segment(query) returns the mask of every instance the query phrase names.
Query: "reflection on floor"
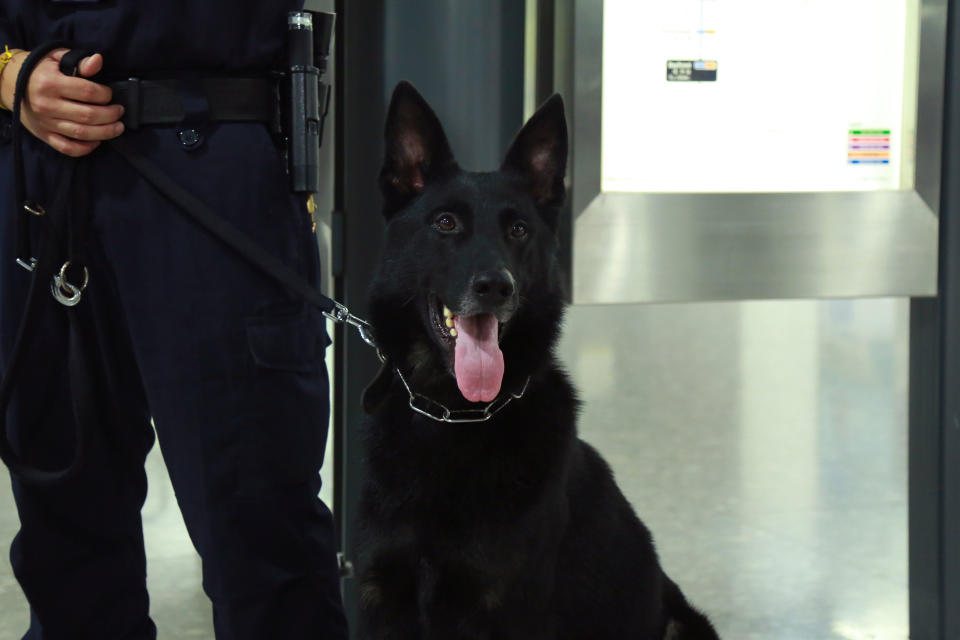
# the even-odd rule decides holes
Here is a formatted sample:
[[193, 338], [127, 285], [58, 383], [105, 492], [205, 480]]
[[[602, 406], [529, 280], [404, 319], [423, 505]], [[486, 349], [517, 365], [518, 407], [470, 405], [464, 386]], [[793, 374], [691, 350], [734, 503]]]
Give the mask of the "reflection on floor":
[[582, 437], [598, 446], [613, 467], [622, 488], [653, 533], [664, 565], [692, 601], [711, 615], [724, 638], [731, 640], [907, 639], [906, 455], [907, 309], [905, 301], [867, 300], [863, 301], [803, 301], [576, 308], [570, 315], [561, 354], [579, 384], [586, 403], [581, 424]]
[[[902, 640], [907, 638], [906, 559], [906, 436], [907, 306], [903, 300], [801, 301], [634, 306], [578, 307], [570, 311], [560, 354], [581, 390], [585, 406], [581, 423], [583, 437], [597, 446], [612, 465], [622, 488], [654, 534], [663, 564], [694, 602], [711, 615], [725, 640]], [[199, 585], [199, 566], [187, 539], [157, 451], [148, 459], [151, 487], [145, 513], [153, 612], [162, 640], [211, 639], [209, 607]], [[0, 563], [0, 640], [18, 640], [27, 622], [26, 605], [5, 561]], [[18, 527], [6, 476], [0, 475], [0, 543], [4, 550]]]

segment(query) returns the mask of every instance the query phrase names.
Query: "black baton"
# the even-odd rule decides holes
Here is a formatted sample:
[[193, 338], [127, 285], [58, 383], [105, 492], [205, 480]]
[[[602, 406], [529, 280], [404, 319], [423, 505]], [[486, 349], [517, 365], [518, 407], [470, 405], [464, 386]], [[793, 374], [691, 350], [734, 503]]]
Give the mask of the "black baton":
[[288, 134], [287, 149], [292, 191], [296, 193], [314, 193], [320, 190], [319, 165], [319, 151], [322, 139], [323, 123], [330, 97], [330, 87], [320, 81], [325, 72], [334, 22], [335, 14], [307, 11], [299, 11], [288, 14], [289, 111], [286, 130]]

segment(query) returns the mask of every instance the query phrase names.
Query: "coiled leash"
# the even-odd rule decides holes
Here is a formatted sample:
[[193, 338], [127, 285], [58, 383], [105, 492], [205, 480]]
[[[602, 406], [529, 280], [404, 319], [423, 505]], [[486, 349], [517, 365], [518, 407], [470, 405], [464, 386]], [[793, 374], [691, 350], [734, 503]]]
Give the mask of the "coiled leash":
[[[85, 249], [86, 227], [90, 217], [86, 175], [87, 163], [81, 160], [68, 163], [61, 173], [48, 206], [44, 207], [27, 201], [22, 142], [21, 106], [29, 75], [47, 54], [66, 45], [61, 42], [52, 42], [36, 48], [26, 58], [17, 79], [12, 114], [12, 140], [14, 164], [14, 195], [17, 209], [25, 213], [17, 213], [17, 263], [32, 273], [26, 303], [6, 373], [0, 384], [0, 456], [14, 474], [26, 482], [38, 484], [51, 484], [68, 478], [79, 468], [86, 446], [86, 431], [82, 425], [91, 423], [96, 416], [89, 372], [91, 360], [86, 336], [90, 336], [89, 318], [75, 309], [88, 282]], [[64, 307], [68, 325], [68, 373], [71, 391], [75, 445], [71, 461], [64, 468], [49, 470], [33, 466], [16, 454], [10, 442], [6, 425], [7, 411], [14, 388], [24, 377], [21, 372], [25, 347], [36, 339], [37, 321], [48, 292]], [[24, 219], [26, 213], [40, 221], [37, 225], [46, 236], [45, 242], [37, 242], [38, 252], [34, 255], [30, 227]], [[80, 57], [65, 55], [60, 67], [74, 73]]]

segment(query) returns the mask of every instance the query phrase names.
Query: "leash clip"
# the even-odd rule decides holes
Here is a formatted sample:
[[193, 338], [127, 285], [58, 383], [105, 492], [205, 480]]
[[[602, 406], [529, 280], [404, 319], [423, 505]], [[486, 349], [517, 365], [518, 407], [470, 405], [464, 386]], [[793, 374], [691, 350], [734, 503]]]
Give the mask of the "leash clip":
[[372, 328], [368, 322], [351, 314], [346, 306], [338, 302], [334, 301], [334, 309], [329, 312], [325, 311], [321, 312], [327, 317], [336, 322], [348, 324], [356, 327], [361, 338], [367, 345], [375, 349], [381, 362], [385, 362], [385, 358], [375, 340]]
[[66, 272], [70, 265], [70, 261], [66, 261], [62, 266], [60, 272], [53, 276], [51, 283], [51, 293], [55, 300], [65, 306], [70, 307], [76, 306], [80, 302], [83, 292], [87, 286], [89, 281], [89, 273], [85, 265], [83, 268], [84, 276], [83, 283], [79, 287], [70, 283], [66, 276]]
[[20, 258], [16, 258], [16, 263], [25, 269], [29, 272], [33, 272], [37, 265], [38, 261], [36, 257], [31, 257], [28, 262]]

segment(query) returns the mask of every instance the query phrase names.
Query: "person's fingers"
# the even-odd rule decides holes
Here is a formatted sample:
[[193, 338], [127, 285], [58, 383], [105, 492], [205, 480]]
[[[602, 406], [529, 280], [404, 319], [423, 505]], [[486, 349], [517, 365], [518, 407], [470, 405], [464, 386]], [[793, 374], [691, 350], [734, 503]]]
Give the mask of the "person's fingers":
[[93, 125], [81, 124], [74, 121], [57, 119], [47, 122], [47, 129], [74, 140], [83, 141], [95, 141], [112, 139], [122, 134], [125, 126], [119, 122], [112, 122], [108, 124]]
[[79, 65], [79, 72], [81, 76], [89, 78], [95, 75], [101, 71], [103, 67], [103, 56], [97, 53], [82, 59]]
[[43, 95], [32, 96], [29, 111], [41, 121], [62, 120], [67, 120], [83, 125], [100, 125], [116, 122], [122, 117], [124, 110], [123, 105], [109, 105], [103, 106], [87, 104], [64, 99], [49, 98]]
[[[103, 66], [103, 57], [99, 52], [82, 59], [79, 64], [79, 72], [82, 77], [90, 77], [100, 72]], [[64, 48], [54, 50], [47, 56], [59, 65], [62, 58], [70, 49]]]
[[[70, 77], [59, 72], [59, 63], [68, 49], [57, 49], [39, 64], [27, 87], [28, 99], [21, 117], [24, 124], [35, 136], [60, 153], [73, 157], [85, 156], [98, 147], [101, 141], [115, 138], [123, 132], [123, 125], [119, 121], [123, 113], [122, 105], [108, 105], [112, 97], [112, 89], [81, 77]], [[92, 77], [102, 69], [103, 57], [98, 53], [80, 60], [79, 71], [81, 76]]]
[[46, 120], [66, 120], [82, 125], [105, 125], [118, 122], [124, 113], [124, 107], [120, 105], [112, 105], [100, 106], [81, 103], [68, 100], [60, 100], [56, 101], [42, 101], [38, 104], [33, 104], [33, 111], [40, 117]]
[[100, 141], [83, 141], [73, 140], [58, 134], [49, 131], [41, 136], [41, 140], [59, 152], [72, 157], [81, 157], [87, 155], [99, 146]]
[[54, 80], [57, 84], [56, 90], [59, 90], [59, 96], [67, 99], [90, 104], [109, 104], [112, 98], [112, 91], [110, 87], [81, 78], [61, 75]]

